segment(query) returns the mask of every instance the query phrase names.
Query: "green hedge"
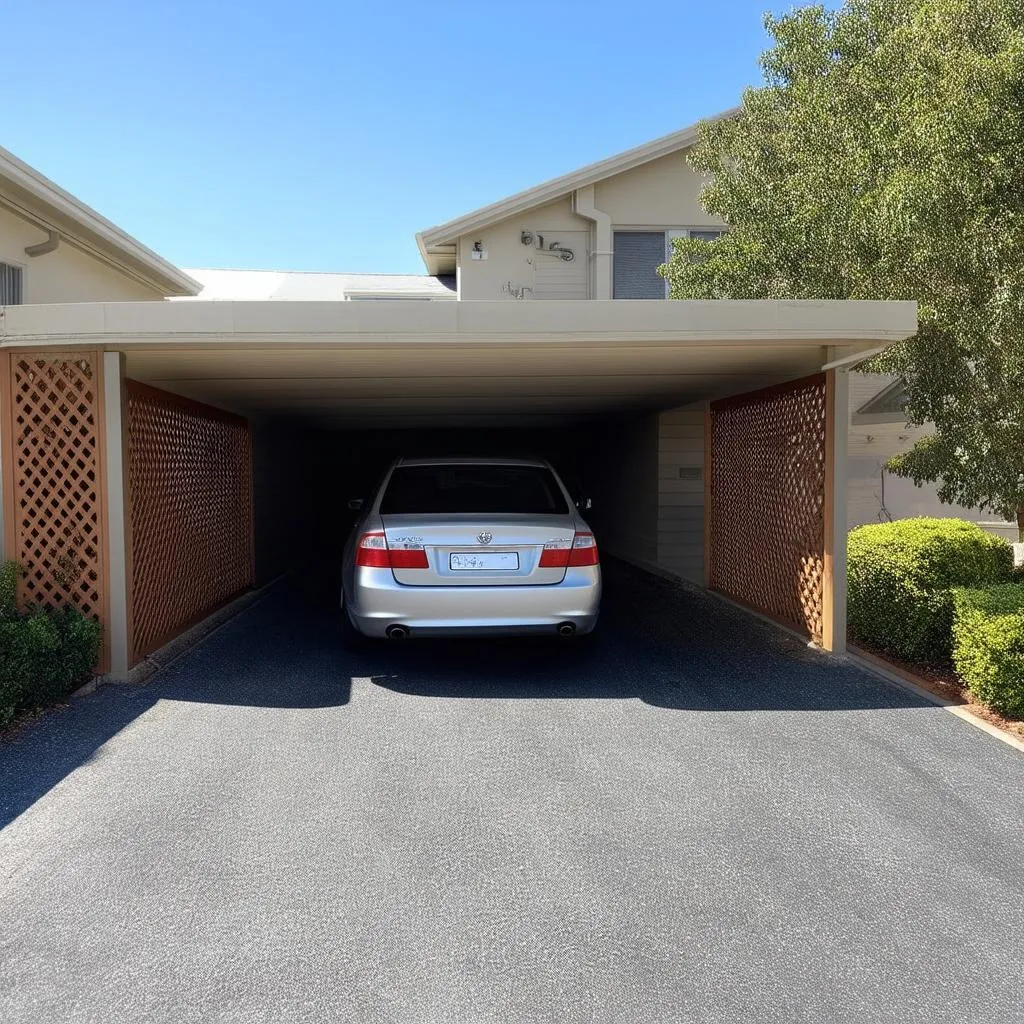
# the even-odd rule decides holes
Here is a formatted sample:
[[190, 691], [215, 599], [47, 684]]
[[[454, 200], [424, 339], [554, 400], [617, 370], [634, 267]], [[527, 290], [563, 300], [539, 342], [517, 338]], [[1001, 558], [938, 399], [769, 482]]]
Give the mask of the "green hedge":
[[99, 624], [71, 606], [48, 611], [39, 608], [19, 613], [14, 600], [20, 570], [15, 563], [8, 562], [0, 565], [0, 726], [9, 721], [18, 710], [42, 706], [57, 700], [87, 680], [94, 668], [99, 653], [101, 630]]
[[953, 659], [957, 673], [978, 700], [1002, 714], [1024, 719], [1024, 583], [1010, 583], [982, 589], [961, 589], [954, 592]]
[[906, 661], [924, 663], [947, 662], [951, 654], [953, 606], [951, 587], [981, 587], [1007, 581], [1012, 571], [1012, 548], [1006, 541], [989, 534], [975, 524], [955, 519], [916, 518], [859, 527], [850, 532], [848, 544], [848, 621], [855, 638]]

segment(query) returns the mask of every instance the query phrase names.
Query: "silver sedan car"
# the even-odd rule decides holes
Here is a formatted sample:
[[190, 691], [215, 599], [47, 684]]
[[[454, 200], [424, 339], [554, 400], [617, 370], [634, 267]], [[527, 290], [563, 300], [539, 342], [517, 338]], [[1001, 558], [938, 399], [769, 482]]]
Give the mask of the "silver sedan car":
[[591, 633], [597, 620], [601, 593], [601, 575], [595, 538], [554, 469], [542, 460], [502, 458], [397, 459], [371, 502], [351, 502], [363, 512], [345, 549], [341, 602], [349, 626], [363, 636], [396, 639], [433, 635], [546, 633], [567, 636]]

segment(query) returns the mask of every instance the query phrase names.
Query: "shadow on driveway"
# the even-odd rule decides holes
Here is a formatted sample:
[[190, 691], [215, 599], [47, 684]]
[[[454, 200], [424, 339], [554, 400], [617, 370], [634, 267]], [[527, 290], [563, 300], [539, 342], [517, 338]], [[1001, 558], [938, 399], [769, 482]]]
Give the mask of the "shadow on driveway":
[[409, 696], [485, 699], [639, 700], [660, 708], [699, 712], [820, 711], [931, 707], [925, 700], [894, 688], [708, 596], [614, 562], [606, 567], [606, 597], [601, 623], [594, 637], [565, 640], [542, 638], [381, 643], [355, 655], [343, 649], [331, 586], [280, 586], [145, 685], [105, 687], [0, 739], [0, 828], [10, 822], [78, 767], [88, 762], [105, 743], [161, 701], [284, 709], [336, 708], [349, 703], [352, 678], [370, 678], [378, 685]]
[[280, 587], [239, 615], [149, 681], [141, 684], [106, 686], [0, 736], [0, 829], [8, 824], [74, 770], [88, 762], [105, 743], [162, 701], [286, 709], [339, 707], [349, 702], [352, 671], [339, 645], [336, 617], [323, 607], [316, 608]]
[[889, 685], [724, 602], [671, 581], [655, 577], [618, 562], [605, 565], [606, 592], [599, 627], [591, 637], [564, 639], [540, 637], [383, 642], [351, 657], [360, 670], [353, 674], [371, 677], [377, 685], [412, 696], [484, 699], [638, 699], [660, 708], [708, 712], [785, 711], [847, 711], [892, 708], [934, 707], [929, 701]]

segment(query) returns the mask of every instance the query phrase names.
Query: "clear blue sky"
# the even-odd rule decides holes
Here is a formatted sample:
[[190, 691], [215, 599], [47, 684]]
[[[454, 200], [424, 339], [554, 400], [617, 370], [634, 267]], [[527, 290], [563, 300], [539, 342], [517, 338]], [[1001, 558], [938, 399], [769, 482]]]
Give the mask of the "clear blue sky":
[[761, 23], [767, 0], [643, 0], [635, 3], [551, 0], [348, 3], [305, 0], [98, 0], [4, 4], [4, 79], [8, 86], [0, 115], [0, 143], [164, 256], [182, 266], [418, 273], [422, 271], [413, 233], [736, 104], [744, 86], [760, 81], [757, 59], [767, 42]]

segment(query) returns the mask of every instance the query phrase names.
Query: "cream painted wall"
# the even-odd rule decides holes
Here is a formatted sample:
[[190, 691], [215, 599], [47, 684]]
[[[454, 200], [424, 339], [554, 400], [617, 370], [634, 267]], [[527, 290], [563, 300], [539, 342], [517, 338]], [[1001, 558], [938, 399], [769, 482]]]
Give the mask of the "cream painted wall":
[[597, 183], [595, 190], [596, 207], [612, 217], [613, 228], [624, 227], [682, 228], [707, 226], [722, 227], [722, 220], [705, 213], [698, 198], [704, 182], [687, 164], [684, 153], [680, 152], [663, 157]]
[[47, 240], [44, 231], [4, 209], [0, 209], [0, 261], [23, 267], [23, 302], [27, 304], [65, 302], [154, 300], [164, 298], [159, 292], [142, 284], [63, 241], [55, 252], [31, 258], [24, 253], [25, 247]]
[[[572, 213], [570, 197], [540, 207], [486, 228], [474, 234], [461, 236], [458, 241], [459, 299], [533, 299], [536, 286], [536, 264], [538, 260], [552, 261], [555, 257], [539, 255], [532, 246], [522, 245], [521, 232], [528, 231], [545, 237], [545, 244], [564, 240], [565, 232], [573, 233], [575, 241], [579, 232], [586, 232], [586, 252], [577, 252], [572, 266], [579, 268], [584, 282], [589, 282], [590, 222]], [[471, 254], [476, 241], [487, 253], [487, 260], [473, 260]], [[588, 298], [588, 289], [577, 297]]]
[[[586, 252], [577, 252], [574, 263], [560, 267], [561, 277], [573, 277], [574, 287], [560, 282], [560, 297], [595, 297], [594, 268], [591, 253], [596, 245], [594, 223], [573, 213], [571, 196], [567, 196], [458, 239], [457, 256], [460, 299], [532, 299], [546, 297], [537, 282], [538, 260], [552, 260], [521, 244], [522, 231], [545, 235], [545, 241], [567, 241], [575, 249], [585, 240]], [[613, 231], [618, 228], [676, 229], [723, 226], [721, 221], [703, 211], [698, 198], [704, 181], [687, 165], [684, 153], [673, 153], [598, 183], [595, 187], [596, 207], [611, 217]], [[487, 253], [487, 260], [472, 260], [472, 249], [477, 241]]]
[[603, 430], [595, 428], [593, 448], [594, 458], [587, 466], [588, 483], [595, 506], [589, 517], [605, 552], [653, 571], [679, 577], [703, 586], [704, 504], [703, 462], [704, 458], [704, 405], [700, 403], [615, 423]]

